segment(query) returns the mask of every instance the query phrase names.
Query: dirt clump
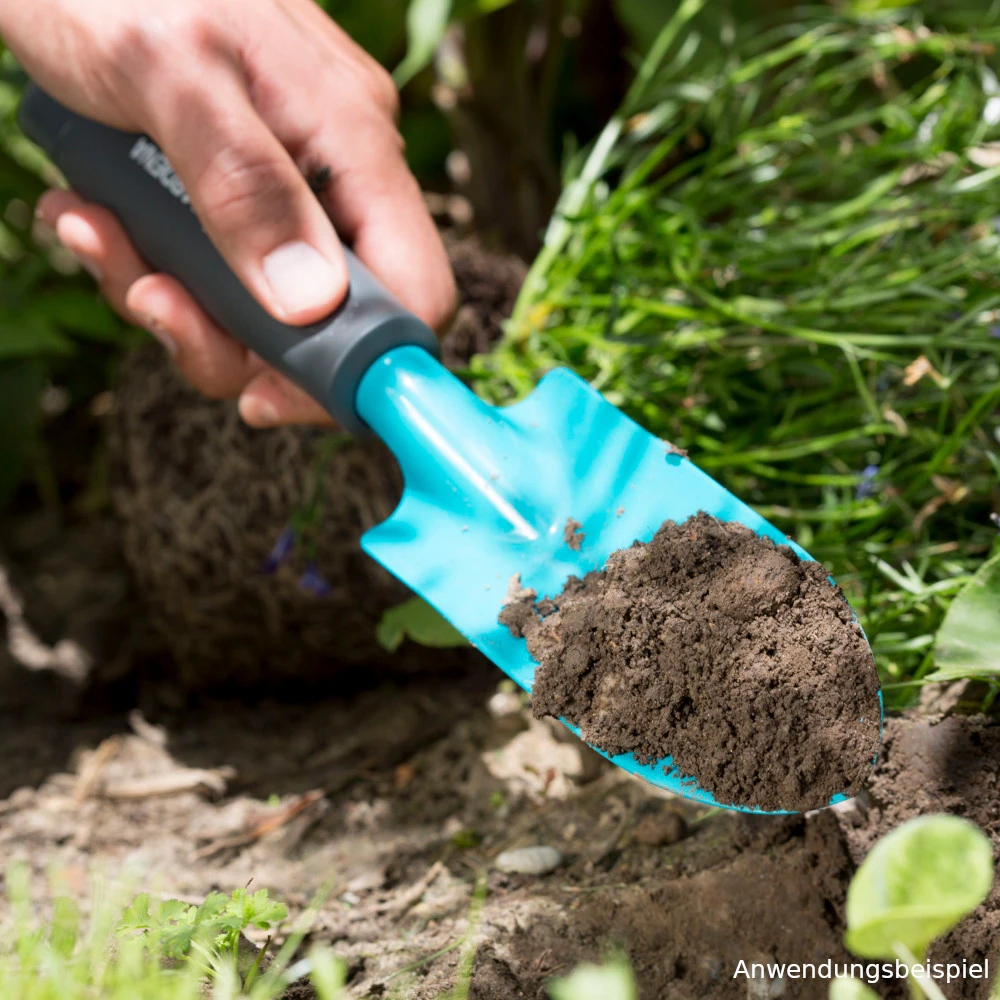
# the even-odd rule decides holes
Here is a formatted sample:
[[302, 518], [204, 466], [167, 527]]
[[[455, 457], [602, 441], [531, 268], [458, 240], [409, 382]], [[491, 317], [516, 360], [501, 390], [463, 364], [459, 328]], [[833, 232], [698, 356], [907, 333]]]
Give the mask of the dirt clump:
[[563, 533], [563, 537], [566, 545], [573, 551], [579, 551], [585, 538], [585, 534], [582, 531], [582, 523], [571, 518], [566, 521]]
[[855, 794], [867, 779], [880, 742], [878, 680], [870, 650], [840, 590], [830, 585], [825, 569], [737, 523], [723, 523], [703, 512], [680, 524], [665, 522], [651, 541], [612, 554], [603, 569], [569, 581], [561, 594], [542, 603], [531, 592], [505, 608], [499, 619], [517, 636], [524, 636], [538, 665], [531, 703], [536, 716], [564, 717], [579, 726], [586, 741], [610, 754], [632, 753], [644, 763], [672, 756], [674, 768], [712, 792], [719, 801], [770, 810], [803, 810], [824, 805], [837, 793]]

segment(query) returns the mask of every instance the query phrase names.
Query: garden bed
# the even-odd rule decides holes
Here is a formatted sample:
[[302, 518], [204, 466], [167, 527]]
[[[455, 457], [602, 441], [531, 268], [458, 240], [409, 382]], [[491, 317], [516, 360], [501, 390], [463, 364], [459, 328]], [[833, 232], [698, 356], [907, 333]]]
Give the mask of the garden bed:
[[[972, 818], [1000, 845], [996, 761], [1000, 752], [1000, 726], [984, 716], [964, 717], [954, 693], [887, 721], [882, 759], [868, 792], [849, 806], [798, 817], [758, 818], [708, 811], [665, 795], [609, 766], [559, 727], [533, 719], [518, 695], [497, 689], [496, 669], [470, 650], [442, 669], [435, 653], [424, 653], [424, 674], [302, 704], [278, 699], [164, 704], [162, 686], [102, 695], [4, 660], [0, 669], [0, 753], [6, 763], [0, 788], [0, 856], [29, 862], [39, 888], [52, 870], [79, 896], [87, 897], [89, 872], [130, 873], [138, 885], [192, 901], [254, 881], [300, 912], [324, 885], [331, 888], [312, 931], [348, 960], [352, 997], [402, 996], [430, 1000], [452, 985], [461, 966], [474, 958], [471, 998], [543, 998], [546, 980], [619, 943], [633, 962], [642, 998], [765, 996], [732, 975], [739, 961], [849, 961], [842, 945], [846, 888], [856, 866], [877, 837], [915, 814], [948, 811]], [[1000, 915], [996, 889], [985, 905], [936, 947], [949, 962], [993, 957]], [[493, 864], [499, 852], [537, 843], [555, 847], [565, 862], [547, 874], [502, 874]], [[825, 997], [825, 983], [788, 981], [770, 996]], [[951, 1000], [987, 995], [969, 981], [951, 986]], [[683, 815], [686, 829], [664, 820], [664, 811]], [[29, 590], [40, 583], [27, 572], [20, 577]]]

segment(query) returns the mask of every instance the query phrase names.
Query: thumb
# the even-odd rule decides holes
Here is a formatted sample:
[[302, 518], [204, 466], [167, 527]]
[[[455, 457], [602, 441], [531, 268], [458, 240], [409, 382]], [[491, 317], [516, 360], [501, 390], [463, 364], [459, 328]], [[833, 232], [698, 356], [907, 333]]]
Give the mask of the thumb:
[[348, 290], [348, 276], [343, 252], [333, 226], [290, 155], [259, 116], [240, 80], [222, 73], [219, 81], [199, 81], [158, 113], [152, 131], [186, 188], [204, 229], [238, 277], [270, 313], [287, 324], [302, 324], [317, 321], [332, 312], [342, 301]]

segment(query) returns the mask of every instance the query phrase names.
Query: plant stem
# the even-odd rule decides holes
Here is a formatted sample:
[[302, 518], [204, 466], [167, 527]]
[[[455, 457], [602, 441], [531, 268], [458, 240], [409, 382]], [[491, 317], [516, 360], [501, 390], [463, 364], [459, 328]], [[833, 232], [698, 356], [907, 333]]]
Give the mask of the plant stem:
[[[947, 1000], [934, 979], [928, 974], [926, 978], [918, 979], [908, 974], [908, 984], [911, 995], [915, 1000], [920, 1000], [925, 997], [929, 1000]], [[898, 943], [893, 947], [897, 957], [911, 969], [915, 965], [923, 965], [923, 959], [918, 959], [904, 944]]]

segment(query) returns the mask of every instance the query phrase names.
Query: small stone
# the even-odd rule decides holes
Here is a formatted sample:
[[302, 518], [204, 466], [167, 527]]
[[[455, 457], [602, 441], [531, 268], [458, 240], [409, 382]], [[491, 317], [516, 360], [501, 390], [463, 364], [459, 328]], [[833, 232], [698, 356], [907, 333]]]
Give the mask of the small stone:
[[493, 719], [500, 719], [521, 713], [522, 704], [520, 695], [514, 692], [504, 691], [498, 691], [489, 699], [488, 710]]
[[634, 834], [636, 841], [647, 846], [662, 846], [674, 844], [686, 838], [688, 834], [687, 824], [683, 816], [672, 810], [664, 810], [646, 816], [637, 823]]
[[499, 871], [510, 874], [544, 875], [550, 873], [562, 864], [563, 856], [556, 848], [545, 845], [507, 850], [496, 857], [494, 865]]

